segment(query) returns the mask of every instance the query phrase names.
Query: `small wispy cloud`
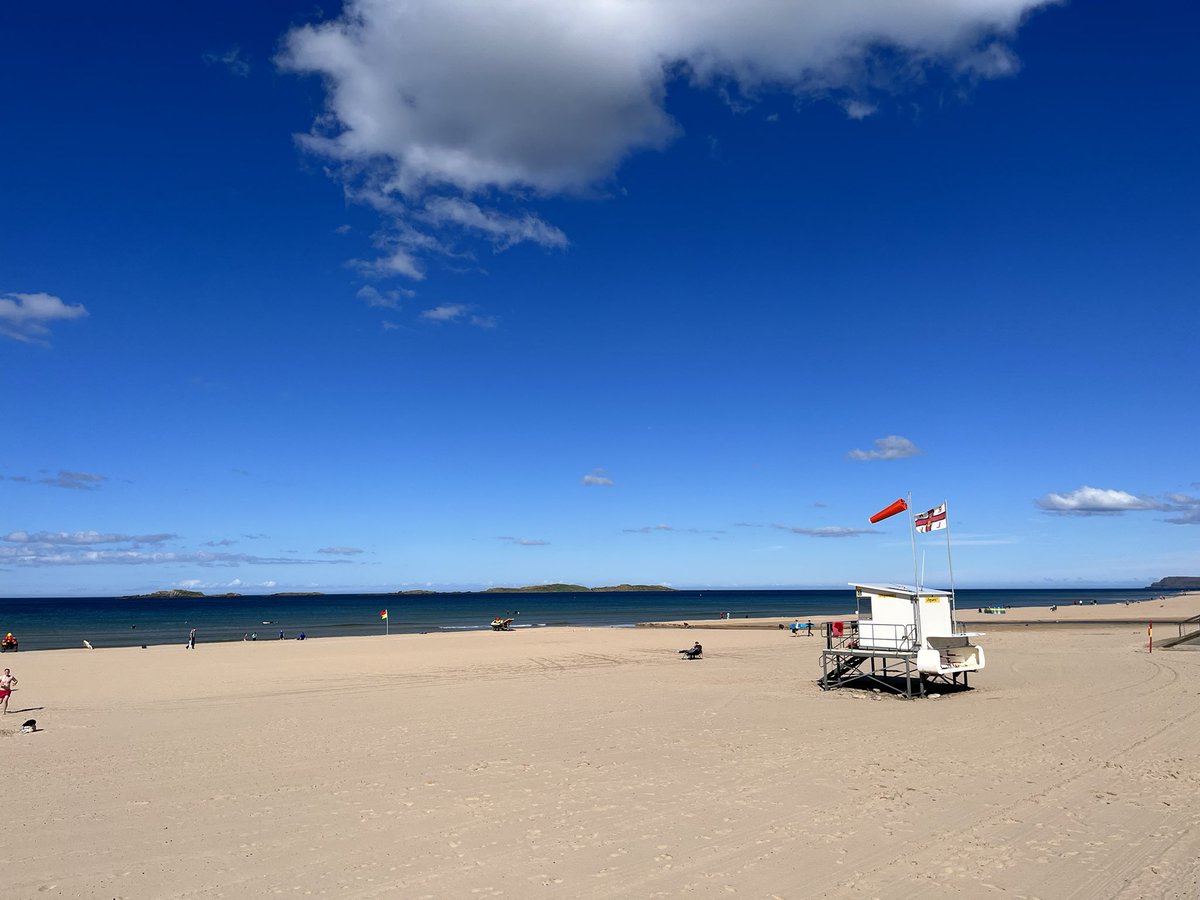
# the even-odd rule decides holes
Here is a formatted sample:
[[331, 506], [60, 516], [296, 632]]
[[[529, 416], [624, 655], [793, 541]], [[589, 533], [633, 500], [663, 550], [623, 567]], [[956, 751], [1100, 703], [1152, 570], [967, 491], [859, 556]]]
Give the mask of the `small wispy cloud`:
[[66, 304], [59, 297], [44, 293], [0, 293], [0, 335], [25, 343], [47, 344], [51, 326], [56, 323], [86, 317], [90, 314], [81, 304]]
[[40, 484], [53, 487], [72, 490], [95, 490], [108, 480], [107, 476], [93, 473], [60, 470], [56, 475], [37, 478], [25, 475], [0, 475], [0, 480], [6, 480], [19, 483], [32, 484]]
[[495, 328], [499, 321], [493, 316], [480, 315], [472, 311], [473, 307], [462, 304], [444, 304], [423, 311], [420, 315], [423, 320], [438, 323], [453, 323], [466, 324], [481, 328]]
[[879, 533], [878, 529], [844, 527], [840, 526], [810, 527], [803, 527], [774, 524], [772, 527], [795, 534], [821, 538], [843, 538], [856, 537], [862, 535]]
[[250, 62], [242, 55], [240, 48], [235, 46], [225, 51], [217, 53], [209, 52], [202, 54], [202, 59], [206, 64], [223, 66], [232, 74], [238, 77], [247, 77], [251, 70]]
[[87, 550], [63, 549], [48, 545], [24, 545], [20, 546], [0, 546], [0, 563], [24, 567], [64, 567], [121, 565], [126, 566], [187, 564], [202, 567], [236, 567], [242, 565], [326, 565], [351, 563], [346, 559], [318, 560], [258, 556], [254, 555], [214, 552], [160, 552], [135, 549]]
[[370, 285], [364, 285], [356, 293], [357, 297], [365, 302], [368, 307], [392, 309], [400, 309], [402, 300], [416, 296], [413, 290], [397, 288], [382, 291]]
[[498, 250], [504, 250], [519, 243], [528, 242], [551, 248], [565, 249], [570, 243], [562, 231], [531, 214], [512, 216], [493, 210], [485, 210], [474, 203], [463, 199], [443, 196], [434, 198], [427, 202], [419, 218], [436, 226], [452, 225], [479, 233], [491, 241]]
[[497, 538], [499, 540], [520, 546], [546, 546], [550, 542], [539, 539], [519, 538], [511, 536], [501, 536]]
[[12, 531], [1, 539], [7, 543], [58, 545], [93, 545], [123, 543], [131, 543], [136, 545], [155, 544], [178, 538], [177, 534], [165, 533], [138, 535], [131, 535], [112, 533], [102, 533], [95, 531], [61, 532], [38, 532]]
[[874, 104], [858, 99], [850, 99], [843, 102], [842, 106], [848, 118], [855, 120], [862, 120], [869, 117], [877, 112], [877, 108]]
[[694, 528], [682, 528], [660, 523], [652, 526], [644, 526], [636, 528], [625, 528], [621, 530], [625, 533], [648, 534], [663, 532], [672, 532], [692, 534], [699, 534], [716, 535], [725, 534], [726, 532], [722, 530], [718, 530]]
[[607, 470], [600, 468], [596, 468], [590, 473], [583, 476], [580, 482], [585, 486], [600, 486], [609, 487], [614, 486], [614, 482], [607, 474]]
[[907, 438], [897, 435], [891, 435], [874, 440], [874, 449], [870, 450], [854, 449], [848, 452], [849, 459], [864, 461], [901, 459], [920, 455], [924, 452]]
[[1167, 494], [1167, 502], [1163, 508], [1169, 511], [1181, 514], [1164, 520], [1169, 523], [1180, 525], [1200, 525], [1200, 498], [1180, 493]]
[[361, 554], [364, 552], [362, 549], [354, 547], [325, 547], [316, 551], [318, 554], [338, 556], [353, 556]]
[[203, 542], [202, 546], [217, 548], [218, 547], [226, 547], [236, 545], [239, 541], [232, 539], [225, 538], [220, 540]]
[[1068, 493], [1049, 493], [1034, 502], [1045, 512], [1075, 516], [1117, 515], [1131, 511], [1164, 509], [1164, 505], [1150, 497], [1134, 495], [1125, 491], [1113, 489], [1103, 489], [1085, 485]]

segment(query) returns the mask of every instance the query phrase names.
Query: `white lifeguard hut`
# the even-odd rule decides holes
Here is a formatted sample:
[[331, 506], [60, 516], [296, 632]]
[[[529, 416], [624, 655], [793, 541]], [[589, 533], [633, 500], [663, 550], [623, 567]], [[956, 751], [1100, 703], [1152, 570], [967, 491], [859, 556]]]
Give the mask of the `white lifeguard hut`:
[[[928, 683], [936, 681], [968, 687], [968, 674], [985, 668], [985, 655], [981, 646], [971, 640], [979, 634], [962, 630], [955, 620], [953, 564], [951, 559], [947, 505], [945, 501], [939, 506], [909, 517], [915, 586], [896, 584], [850, 584], [855, 590], [857, 617], [852, 621], [825, 623], [826, 646], [822, 653], [822, 675], [817, 684], [829, 691], [866, 679], [911, 698], [925, 695]], [[922, 587], [924, 565], [918, 579], [916, 535], [945, 530], [950, 592]], [[874, 525], [911, 508], [903, 497], [869, 518]]]

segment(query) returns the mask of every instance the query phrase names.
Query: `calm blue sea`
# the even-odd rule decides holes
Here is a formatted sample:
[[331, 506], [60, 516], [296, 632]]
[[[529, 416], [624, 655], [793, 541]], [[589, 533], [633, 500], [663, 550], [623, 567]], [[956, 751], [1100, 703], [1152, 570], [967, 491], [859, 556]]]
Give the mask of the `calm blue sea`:
[[[12, 631], [24, 650], [80, 647], [85, 639], [97, 647], [184, 643], [191, 628], [198, 629], [198, 642], [242, 640], [243, 635], [256, 634], [258, 640], [294, 638], [302, 631], [310, 638], [385, 633], [380, 611], [388, 608], [391, 634], [486, 629], [494, 616], [514, 617], [516, 627], [581, 626], [629, 626], [645, 621], [717, 619], [723, 611], [734, 617], [805, 616], [853, 613], [855, 606], [852, 590], [737, 591], [730, 590], [618, 593], [447, 594], [408, 596], [371, 594], [306, 597], [261, 597], [135, 600], [108, 598], [0, 599], [0, 635]], [[1076, 599], [1095, 599], [1099, 605], [1160, 596], [1161, 591], [1092, 589], [1051, 590], [958, 590], [959, 608], [1069, 604]]]

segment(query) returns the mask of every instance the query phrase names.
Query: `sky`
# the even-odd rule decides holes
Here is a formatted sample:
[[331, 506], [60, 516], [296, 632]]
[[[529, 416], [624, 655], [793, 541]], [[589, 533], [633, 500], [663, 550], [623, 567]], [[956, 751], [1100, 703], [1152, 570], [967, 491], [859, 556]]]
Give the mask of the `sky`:
[[[913, 557], [905, 516], [870, 525], [869, 516], [902, 496], [918, 511], [946, 502], [957, 587], [1141, 586], [1166, 575], [1200, 575], [1200, 418], [1197, 407], [1200, 86], [1192, 51], [1200, 13], [1193, 4], [1010, 0], [643, 0], [447, 0], [169, 4], [3, 4], [0, 18], [0, 597], [106, 595], [181, 587], [213, 592], [457, 590], [557, 582], [715, 587], [837, 587], [852, 581], [912, 581]], [[917, 544], [929, 584], [948, 581], [944, 532]]]

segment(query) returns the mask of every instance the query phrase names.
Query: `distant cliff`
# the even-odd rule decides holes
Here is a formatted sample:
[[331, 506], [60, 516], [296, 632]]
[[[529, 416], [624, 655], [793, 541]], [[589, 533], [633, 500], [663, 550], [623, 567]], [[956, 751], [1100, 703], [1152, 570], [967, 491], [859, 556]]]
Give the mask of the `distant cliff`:
[[1153, 590], [1163, 589], [1168, 590], [1200, 590], [1200, 576], [1172, 576], [1165, 577], [1151, 584], [1148, 589]]

